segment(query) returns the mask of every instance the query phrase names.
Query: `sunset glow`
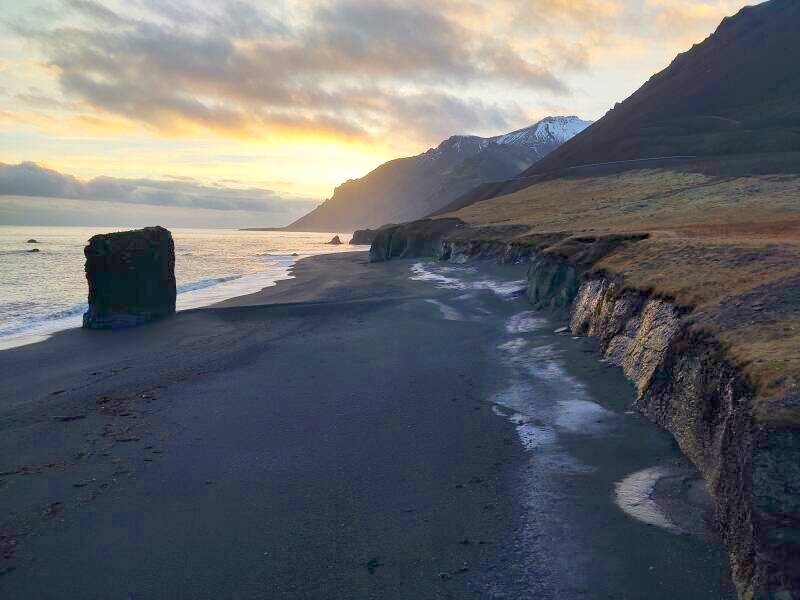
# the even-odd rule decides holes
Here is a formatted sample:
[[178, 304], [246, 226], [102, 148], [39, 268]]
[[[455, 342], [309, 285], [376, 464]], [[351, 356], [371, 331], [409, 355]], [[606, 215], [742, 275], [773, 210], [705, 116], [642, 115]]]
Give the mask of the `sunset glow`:
[[362, 175], [391, 158], [419, 153], [456, 133], [492, 135], [524, 127], [549, 114], [572, 114], [595, 120], [688, 45], [706, 38], [723, 16], [735, 12], [745, 2], [686, 0], [680, 2], [603, 0], [521, 2], [512, 0], [491, 3], [363, 1], [254, 3], [238, 0], [208, 5], [192, 0], [166, 4], [152, 0], [129, 3], [89, 0], [23, 0], [6, 9], [0, 52], [0, 162], [13, 165], [28, 160], [82, 180], [100, 176], [129, 179], [190, 178], [200, 184], [268, 190], [289, 202], [304, 201], [304, 208], [329, 197], [337, 184]]

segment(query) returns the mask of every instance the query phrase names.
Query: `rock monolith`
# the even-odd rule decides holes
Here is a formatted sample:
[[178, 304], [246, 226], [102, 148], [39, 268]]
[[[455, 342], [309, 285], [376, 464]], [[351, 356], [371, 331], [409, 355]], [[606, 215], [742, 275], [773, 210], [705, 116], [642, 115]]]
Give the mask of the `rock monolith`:
[[171, 232], [159, 226], [135, 230], [97, 235], [91, 238], [84, 250], [86, 259], [85, 268], [89, 291], [88, 299], [89, 307], [83, 318], [83, 327], [91, 329], [114, 329], [139, 325], [174, 313], [176, 304], [175, 261], [174, 243]]

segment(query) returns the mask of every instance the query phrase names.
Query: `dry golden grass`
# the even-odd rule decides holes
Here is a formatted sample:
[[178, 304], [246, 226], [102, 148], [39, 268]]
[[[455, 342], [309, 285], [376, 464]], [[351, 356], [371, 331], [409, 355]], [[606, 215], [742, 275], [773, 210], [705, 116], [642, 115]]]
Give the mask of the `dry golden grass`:
[[727, 178], [715, 178], [704, 175], [658, 169], [632, 171], [617, 175], [589, 178], [561, 179], [540, 183], [511, 194], [475, 204], [448, 215], [458, 217], [467, 222], [483, 225], [517, 223], [529, 225], [535, 232], [570, 231], [629, 231], [643, 229], [691, 229], [698, 226], [745, 228], [752, 222], [779, 222], [793, 213], [797, 217], [794, 239], [800, 239], [800, 176], [774, 176]]
[[523, 224], [529, 227], [527, 234], [649, 233], [648, 239], [619, 246], [594, 266], [622, 276], [627, 285], [674, 299], [677, 303], [693, 309], [696, 326], [713, 330], [765, 399], [798, 390], [800, 379], [800, 175], [723, 178], [660, 169], [632, 171], [617, 175], [589, 178], [562, 179], [540, 183], [512, 194], [481, 202], [449, 215], [477, 225], [500, 225]]
[[625, 247], [600, 260], [597, 267], [623, 276], [628, 284], [639, 289], [648, 290], [673, 298], [677, 303], [701, 311], [713, 310], [727, 298], [744, 294], [764, 285], [776, 282], [800, 273], [800, 244], [743, 238], [660, 237], [656, 236]]

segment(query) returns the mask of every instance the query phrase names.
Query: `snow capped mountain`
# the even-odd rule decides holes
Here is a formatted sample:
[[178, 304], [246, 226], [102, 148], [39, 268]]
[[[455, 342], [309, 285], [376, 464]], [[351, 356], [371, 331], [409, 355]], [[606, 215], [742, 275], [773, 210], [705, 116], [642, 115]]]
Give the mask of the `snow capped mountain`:
[[332, 197], [313, 211], [288, 227], [298, 231], [345, 231], [413, 220], [433, 213], [467, 192], [484, 183], [509, 179], [515, 177], [591, 124], [572, 116], [547, 117], [532, 126], [502, 135], [486, 138], [477, 136], [459, 135], [453, 136], [419, 155], [392, 160], [378, 167], [362, 178], [348, 181], [336, 188]]
[[434, 149], [429, 150], [423, 155], [430, 159], [438, 159], [444, 154], [460, 154], [473, 155], [479, 153], [494, 144], [499, 145], [524, 147], [533, 153], [534, 157], [541, 157], [553, 150], [557, 146], [567, 141], [588, 127], [592, 122], [579, 119], [575, 116], [556, 116], [546, 118], [529, 127], [501, 135], [487, 138], [465, 135], [455, 135], [442, 142]]
[[440, 143], [435, 149], [430, 149], [424, 154], [437, 155], [446, 152], [452, 152], [459, 153], [470, 152], [472, 153], [482, 151], [491, 141], [487, 138], [483, 138], [475, 136], [454, 135]]
[[558, 116], [554, 117], [548, 117], [529, 127], [489, 139], [489, 141], [500, 144], [518, 144], [533, 145], [545, 141], [553, 141], [560, 144], [567, 141], [591, 125], [592, 121], [584, 121], [575, 116]]

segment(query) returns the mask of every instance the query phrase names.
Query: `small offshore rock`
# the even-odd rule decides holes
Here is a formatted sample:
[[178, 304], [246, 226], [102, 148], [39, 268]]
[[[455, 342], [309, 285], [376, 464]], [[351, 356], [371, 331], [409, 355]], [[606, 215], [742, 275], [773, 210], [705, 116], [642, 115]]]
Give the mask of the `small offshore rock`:
[[338, 235], [336, 235], [326, 244], [333, 245], [339, 245], [343, 243]]
[[36, 248], [34, 248], [26, 251], [29, 253], [39, 253], [40, 251], [40, 249]]
[[38, 244], [39, 242], [35, 239], [32, 238], [27, 240], [27, 243], [34, 244]]

